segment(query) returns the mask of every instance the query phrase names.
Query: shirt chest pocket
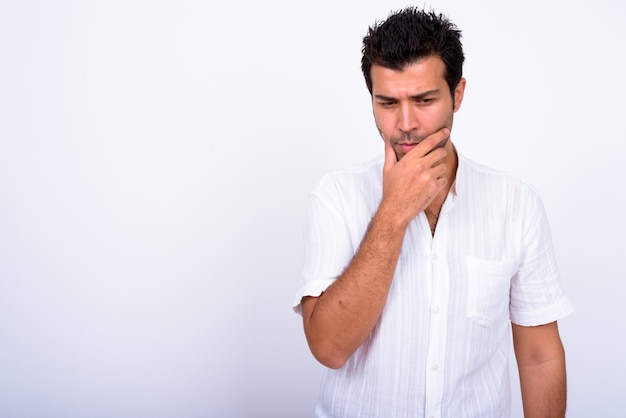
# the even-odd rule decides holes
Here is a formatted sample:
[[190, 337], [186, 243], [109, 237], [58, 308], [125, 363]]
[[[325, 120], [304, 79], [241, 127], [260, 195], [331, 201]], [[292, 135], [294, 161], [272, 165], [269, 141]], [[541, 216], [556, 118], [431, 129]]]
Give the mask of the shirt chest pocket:
[[510, 282], [514, 272], [514, 260], [507, 259], [503, 260], [486, 260], [467, 256], [468, 289], [466, 315], [483, 327], [489, 327], [499, 318], [509, 319]]

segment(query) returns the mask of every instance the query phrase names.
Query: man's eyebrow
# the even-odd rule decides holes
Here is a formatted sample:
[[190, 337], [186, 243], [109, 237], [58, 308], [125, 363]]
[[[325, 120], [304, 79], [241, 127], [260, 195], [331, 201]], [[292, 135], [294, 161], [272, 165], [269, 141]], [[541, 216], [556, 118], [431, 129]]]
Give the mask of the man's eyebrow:
[[432, 89], [434, 90], [429, 90], [415, 95], [409, 96], [414, 100], [420, 100], [433, 95], [437, 95], [441, 92], [440, 91], [439, 89]]
[[[409, 96], [413, 100], [420, 100], [432, 95], [437, 95], [441, 92], [440, 91], [439, 89], [432, 89], [434, 90], [430, 90], [413, 95]], [[394, 97], [387, 96], [382, 94], [375, 94], [374, 96], [377, 100], [386, 101], [397, 101], [398, 99]]]
[[396, 101], [397, 99], [393, 97], [388, 96], [379, 94], [377, 94], [373, 96], [375, 97], [375, 98], [382, 101]]

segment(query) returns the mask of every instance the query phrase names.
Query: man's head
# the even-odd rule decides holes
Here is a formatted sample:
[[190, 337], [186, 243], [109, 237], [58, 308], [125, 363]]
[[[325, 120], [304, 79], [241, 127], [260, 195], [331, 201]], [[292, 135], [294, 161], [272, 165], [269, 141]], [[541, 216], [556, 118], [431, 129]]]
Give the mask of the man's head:
[[373, 64], [398, 71], [409, 65], [428, 57], [437, 56], [445, 63], [445, 78], [452, 96], [462, 76], [462, 69], [464, 58], [461, 41], [461, 33], [454, 24], [442, 15], [437, 15], [433, 12], [428, 12], [414, 8], [406, 8], [390, 15], [387, 20], [380, 22], [369, 28], [368, 34], [363, 39], [362, 57], [361, 66], [368, 89], [372, 94], [372, 85], [371, 68]]

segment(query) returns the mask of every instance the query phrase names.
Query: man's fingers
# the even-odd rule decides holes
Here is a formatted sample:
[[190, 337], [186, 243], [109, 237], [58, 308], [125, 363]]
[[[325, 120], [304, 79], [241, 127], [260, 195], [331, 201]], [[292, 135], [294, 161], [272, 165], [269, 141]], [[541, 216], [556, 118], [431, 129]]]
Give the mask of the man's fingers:
[[424, 155], [426, 155], [433, 151], [434, 149], [442, 147], [448, 139], [450, 134], [450, 128], [443, 128], [430, 135], [421, 142], [420, 145], [423, 145]]

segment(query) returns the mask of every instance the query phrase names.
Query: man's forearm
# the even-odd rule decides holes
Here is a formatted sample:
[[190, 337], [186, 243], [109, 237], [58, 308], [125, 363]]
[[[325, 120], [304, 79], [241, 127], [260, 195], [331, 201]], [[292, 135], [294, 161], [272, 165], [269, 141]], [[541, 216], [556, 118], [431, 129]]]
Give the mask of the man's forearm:
[[307, 339], [313, 353], [320, 362], [332, 368], [341, 367], [352, 353], [358, 348], [371, 332], [379, 318], [385, 304], [400, 252], [406, 226], [396, 222], [382, 206], [373, 219], [358, 250], [353, 259], [341, 276], [315, 301], [303, 301], [303, 314]]
[[521, 366], [519, 370], [524, 411], [525, 418], [561, 418], [565, 416], [566, 404], [566, 380], [565, 361], [563, 357], [535, 365]]
[[306, 337], [313, 354], [321, 363], [334, 368], [341, 367], [370, 334], [382, 312], [395, 271], [407, 225], [439, 195], [441, 202], [445, 197], [452, 181], [445, 177], [448, 169], [445, 160], [448, 152], [437, 145], [449, 135], [449, 129], [444, 128], [425, 138], [399, 161], [389, 141], [385, 141], [385, 161], [383, 165], [383, 194], [381, 203], [369, 226], [361, 245], [347, 268], [320, 297], [307, 297], [302, 299], [302, 310]]

